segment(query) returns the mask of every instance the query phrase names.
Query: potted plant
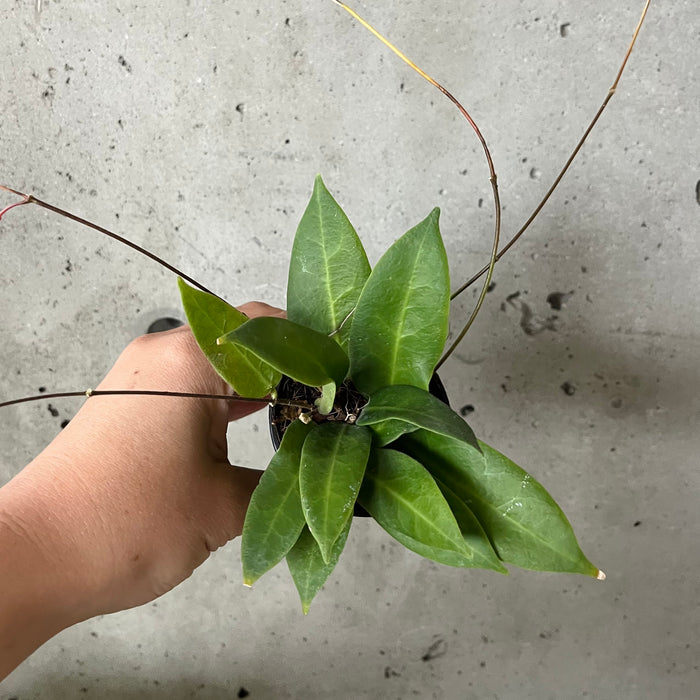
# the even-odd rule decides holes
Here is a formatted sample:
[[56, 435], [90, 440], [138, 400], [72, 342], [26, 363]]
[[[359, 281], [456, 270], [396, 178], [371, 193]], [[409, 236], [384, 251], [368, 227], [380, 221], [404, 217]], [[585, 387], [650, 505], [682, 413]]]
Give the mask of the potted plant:
[[397, 240], [371, 270], [361, 243], [345, 214], [318, 177], [309, 203], [299, 225], [292, 250], [287, 293], [287, 319], [262, 317], [250, 320], [219, 298], [179, 281], [186, 317], [202, 350], [222, 377], [243, 397], [277, 396], [276, 389], [283, 375], [297, 383], [283, 417], [282, 441], [253, 495], [245, 521], [242, 543], [243, 578], [249, 586], [285, 557], [305, 611], [337, 563], [350, 531], [356, 501], [396, 540], [422, 556], [450, 566], [486, 568], [505, 573], [504, 562], [536, 570], [576, 572], [602, 578], [602, 573], [585, 557], [564, 514], [541, 485], [513, 462], [476, 438], [464, 419], [427, 390], [448, 337], [450, 285], [447, 259], [439, 229], [437, 209]]
[[[486, 143], [468, 113], [451, 94], [416, 66], [344, 4], [336, 1], [456, 104], [482, 141], [489, 169], [495, 204], [495, 235], [490, 264], [452, 295], [447, 257], [439, 230], [438, 208], [392, 244], [373, 269], [347, 216], [318, 176], [309, 203], [296, 231], [289, 269], [286, 318], [249, 318], [180, 272], [179, 285], [187, 319], [205, 356], [241, 398], [269, 400], [279, 410], [272, 419], [282, 440], [253, 495], [245, 521], [242, 544], [243, 579], [248, 586], [285, 558], [306, 611], [337, 563], [350, 532], [356, 507], [364, 510], [395, 539], [415, 553], [447, 566], [490, 569], [507, 574], [504, 563], [535, 570], [579, 573], [601, 579], [605, 575], [585, 557], [564, 514], [544, 488], [533, 477], [495, 449], [478, 440], [465, 420], [436, 395], [436, 371], [465, 335], [483, 302], [495, 263], [527, 227], [556, 186], [590, 132], [589, 128], [540, 206], [505, 249], [499, 252], [500, 210], [495, 170]], [[447, 352], [442, 354], [448, 337], [450, 301], [484, 272], [485, 281], [474, 312]], [[10, 190], [24, 199], [4, 209], [31, 202], [68, 214], [29, 195]], [[615, 91], [622, 69], [591, 126]], [[77, 220], [123, 241], [113, 233], [69, 214]], [[639, 25], [623, 63], [623, 69], [639, 30]]]

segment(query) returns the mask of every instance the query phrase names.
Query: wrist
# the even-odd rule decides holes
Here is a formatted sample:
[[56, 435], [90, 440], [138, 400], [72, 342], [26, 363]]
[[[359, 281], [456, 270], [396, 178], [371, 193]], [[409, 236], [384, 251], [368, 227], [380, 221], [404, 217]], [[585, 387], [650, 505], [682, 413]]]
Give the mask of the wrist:
[[86, 617], [81, 611], [84, 601], [78, 575], [72, 576], [67, 571], [75, 569], [66, 562], [66, 552], [54, 544], [56, 540], [50, 521], [42, 511], [40, 499], [26, 497], [20, 485], [11, 482], [0, 490], [0, 568], [3, 572], [3, 595], [0, 604], [0, 679], [6, 675], [28, 655], [57, 633]]

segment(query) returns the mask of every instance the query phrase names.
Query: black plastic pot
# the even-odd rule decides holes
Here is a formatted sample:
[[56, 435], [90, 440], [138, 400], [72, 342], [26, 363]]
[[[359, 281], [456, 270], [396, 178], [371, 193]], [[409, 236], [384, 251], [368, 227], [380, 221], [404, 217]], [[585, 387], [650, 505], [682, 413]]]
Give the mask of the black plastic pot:
[[[275, 452], [279, 448], [283, 434], [287, 427], [294, 419], [286, 413], [288, 408], [275, 403], [269, 407], [268, 416], [271, 439]], [[284, 399], [290, 399], [302, 393], [306, 401], [311, 404], [318, 395], [317, 390], [298, 383], [284, 375], [277, 387], [277, 397]], [[444, 403], [449, 406], [449, 400], [444, 385], [436, 372], [431, 379], [429, 386], [430, 393]], [[366, 510], [359, 504], [355, 502], [354, 511], [354, 517], [370, 517]]]

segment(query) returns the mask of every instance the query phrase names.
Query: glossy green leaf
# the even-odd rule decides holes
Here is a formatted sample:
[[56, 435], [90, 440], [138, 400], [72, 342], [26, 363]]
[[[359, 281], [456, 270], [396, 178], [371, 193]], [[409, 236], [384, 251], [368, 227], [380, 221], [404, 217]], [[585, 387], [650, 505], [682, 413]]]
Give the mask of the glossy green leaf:
[[411, 550], [429, 559], [452, 566], [465, 567], [471, 566], [472, 552], [467, 547], [457, 522], [445, 499], [434, 480], [424, 467], [409, 456], [393, 450], [383, 448], [372, 450], [359, 498], [360, 503], [389, 534]]
[[570, 524], [557, 504], [538, 482], [510, 460], [479, 440], [480, 451], [466, 443], [422, 430], [401, 437], [398, 444], [409, 454], [420, 460], [437, 480], [449, 488], [465, 503], [478, 519], [501, 560], [527, 569], [579, 573], [598, 577], [600, 571], [589, 562], [579, 547]]
[[312, 600], [324, 584], [334, 569], [345, 546], [352, 523], [352, 516], [351, 516], [333, 546], [328, 564], [324, 560], [317, 542], [307, 527], [304, 527], [298, 540], [286, 557], [288, 566], [301, 600], [304, 614], [308, 613]]
[[[356, 304], [362, 289], [370, 273], [370, 267], [363, 247], [354, 229], [343, 211], [326, 188], [320, 176], [316, 178], [312, 196], [297, 229], [291, 256], [287, 293], [287, 315], [290, 320], [327, 335], [341, 326]], [[350, 318], [343, 326], [341, 331], [332, 337], [345, 346], [351, 322]]]
[[370, 429], [339, 422], [327, 422], [318, 425], [305, 442], [301, 455], [300, 486], [302, 506], [309, 529], [317, 541], [325, 561], [329, 562], [333, 545], [339, 536], [352, 512], [364, 475], [371, 444], [371, 433]]
[[189, 286], [179, 277], [178, 284], [188, 323], [199, 346], [209, 361], [218, 373], [240, 396], [252, 398], [267, 396], [271, 389], [277, 385], [281, 378], [281, 373], [245, 348], [231, 345], [219, 346], [216, 341], [219, 337], [239, 327], [248, 321], [248, 317], [217, 297]]
[[443, 350], [448, 331], [449, 297], [449, 272], [446, 254], [438, 226], [439, 210], [435, 209], [425, 220], [409, 231], [391, 246], [374, 268], [361, 293], [353, 318], [348, 346], [351, 378], [359, 391], [370, 395], [385, 385], [408, 384], [427, 390], [431, 376]]
[[436, 479], [437, 484], [446, 500], [458, 524], [467, 548], [471, 553], [470, 566], [477, 568], [491, 569], [501, 573], [508, 574], [507, 569], [502, 565], [487, 536], [477, 519], [465, 503], [450, 489]]
[[315, 400], [315, 404], [318, 410], [321, 415], [328, 415], [333, 409], [336, 392], [336, 384], [332, 382], [321, 387], [321, 397]]
[[333, 382], [337, 385], [341, 384], [345, 378], [348, 368], [348, 358], [342, 348], [330, 338], [323, 334], [282, 318], [260, 317], [250, 320], [218, 341], [224, 345], [229, 343], [246, 348], [279, 371], [297, 381], [310, 386], [322, 386]]
[[300, 497], [299, 476], [302, 446], [315, 424], [306, 425], [296, 419], [286, 430], [279, 448], [261, 477], [259, 484], [254, 491], [247, 511], [242, 534], [241, 553], [244, 583], [250, 585], [285, 557], [297, 540], [305, 523]]
[[420, 428], [466, 441], [475, 446], [477, 442], [472, 430], [464, 420], [447, 405], [425, 390], [410, 385], [396, 385], [382, 388], [370, 396], [368, 404], [364, 407], [357, 421], [357, 425], [369, 425], [375, 434], [377, 444], [383, 446], [389, 444], [403, 434]]

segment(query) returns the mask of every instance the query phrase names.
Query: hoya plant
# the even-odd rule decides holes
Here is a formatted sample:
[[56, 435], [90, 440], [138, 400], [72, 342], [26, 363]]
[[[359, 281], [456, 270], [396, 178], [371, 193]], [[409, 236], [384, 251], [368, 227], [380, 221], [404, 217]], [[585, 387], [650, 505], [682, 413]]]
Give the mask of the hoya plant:
[[547, 491], [529, 474], [493, 448], [478, 440], [463, 418], [428, 390], [449, 334], [450, 276], [436, 209], [396, 241], [371, 270], [361, 242], [343, 211], [318, 176], [311, 199], [298, 226], [292, 250], [287, 289], [287, 318], [249, 318], [219, 298], [178, 281], [186, 314], [194, 335], [211, 364], [241, 397], [271, 396], [273, 401], [287, 401], [280, 428], [282, 440], [252, 497], [243, 528], [242, 549], [243, 580], [249, 586], [285, 557], [305, 612], [335, 566], [347, 541], [357, 504], [396, 540], [421, 556], [448, 566], [491, 569], [506, 574], [504, 562], [529, 569], [604, 576], [582, 553], [568, 520]]
[[[195, 280], [139, 246], [102, 227], [17, 190], [0, 186], [22, 199], [1, 209], [0, 218], [14, 207], [32, 203], [72, 219], [133, 247], [177, 274], [186, 316], [202, 351], [239, 398], [270, 401], [272, 427], [278, 448], [253, 494], [243, 527], [242, 562], [244, 583], [251, 585], [285, 558], [306, 611], [336, 565], [350, 533], [355, 515], [368, 515], [400, 543], [417, 554], [446, 566], [489, 569], [506, 574], [505, 563], [533, 570], [578, 573], [602, 579], [604, 575], [582, 552], [567, 518], [542, 485], [504, 455], [477, 439], [469, 425], [449, 405], [436, 371], [465, 336], [485, 298], [495, 263], [522, 235], [548, 201], [615, 92], [650, 5], [647, 0], [617, 76], [603, 102], [558, 176], [532, 215], [502, 248], [500, 244], [500, 200], [494, 163], [485, 140], [471, 116], [457, 100], [340, 0], [333, 0], [455, 104], [475, 132], [483, 148], [493, 194], [495, 232], [490, 263], [453, 293], [437, 209], [395, 241], [371, 270], [361, 242], [347, 217], [318, 176], [311, 199], [298, 226], [291, 254], [287, 293], [287, 318], [248, 318]], [[475, 309], [446, 352], [451, 301], [484, 274], [485, 278]], [[88, 390], [87, 395], [137, 393], [210, 398], [221, 396], [160, 391], [136, 392]], [[0, 408], [27, 401], [84, 394], [63, 391], [2, 402]]]

